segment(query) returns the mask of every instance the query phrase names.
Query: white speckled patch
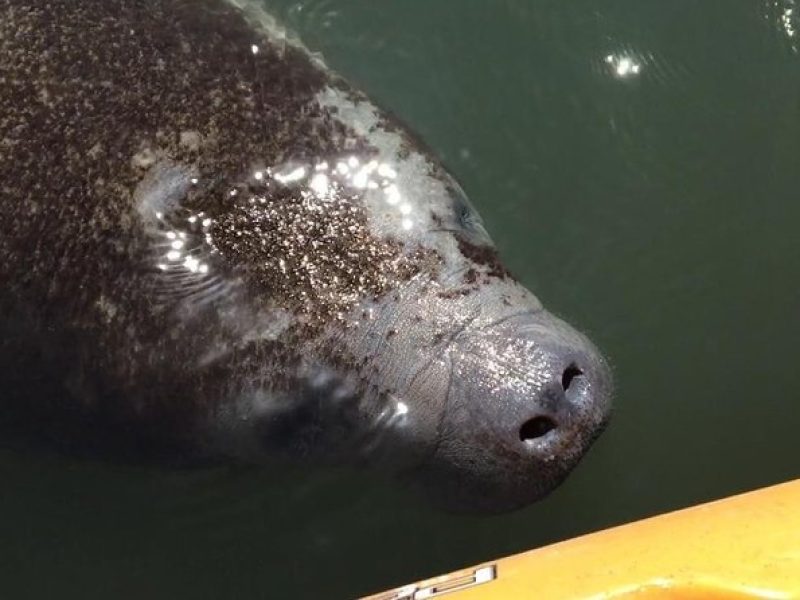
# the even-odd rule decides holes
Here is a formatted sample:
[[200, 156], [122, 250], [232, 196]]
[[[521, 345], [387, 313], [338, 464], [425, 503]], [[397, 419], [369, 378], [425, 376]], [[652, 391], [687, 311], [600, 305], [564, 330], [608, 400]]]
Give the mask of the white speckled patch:
[[449, 219], [453, 210], [453, 197], [442, 179], [433, 175], [434, 165], [416, 149], [401, 132], [386, 130], [378, 109], [367, 100], [355, 100], [337, 89], [327, 87], [316, 96], [320, 105], [335, 110], [338, 118], [379, 151], [370, 164], [346, 167], [353, 185], [363, 188], [363, 199], [372, 233], [378, 237], [398, 239], [410, 245], [416, 245], [437, 251], [445, 262], [445, 272], [463, 260], [455, 238], [433, 221], [433, 214]]
[[[241, 10], [254, 29], [265, 35], [270, 42], [278, 48], [287, 45], [303, 50], [309, 57], [313, 63], [322, 68], [327, 68], [321, 54], [310, 51], [302, 42], [298, 36], [282, 25], [258, 3], [251, 0], [224, 0], [230, 4]], [[252, 54], [257, 54], [261, 51], [259, 45], [255, 43], [251, 45]]]

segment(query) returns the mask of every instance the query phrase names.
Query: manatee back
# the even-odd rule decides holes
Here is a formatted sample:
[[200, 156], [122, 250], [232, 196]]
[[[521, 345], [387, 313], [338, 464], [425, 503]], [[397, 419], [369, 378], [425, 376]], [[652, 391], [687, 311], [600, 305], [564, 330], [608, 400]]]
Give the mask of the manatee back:
[[[219, 178], [201, 183], [193, 197], [207, 211], [220, 211], [216, 191], [253, 169], [254, 156], [266, 164], [329, 152], [342, 143], [342, 126], [310, 101], [329, 77], [298, 48], [272, 45], [234, 7], [220, 0], [128, 2], [124, 0], [1, 0], [0, 5], [0, 166], [2, 173], [0, 195], [0, 324], [3, 328], [0, 376], [8, 380], [4, 403], [37, 422], [78, 423], [79, 439], [85, 430], [108, 430], [109, 441], [123, 431], [144, 432], [128, 445], [155, 447], [154, 439], [168, 440], [165, 446], [195, 445], [196, 430], [210, 417], [242, 360], [214, 356], [241, 342], [241, 331], [254, 317], [251, 309], [224, 322], [220, 303], [179, 306], [186, 280], [161, 280], [154, 254], [154, 233], [141, 213], [141, 184], [160, 163], [182, 172], [215, 173]], [[272, 338], [254, 353], [273, 365], [258, 377], [278, 377], [288, 360], [285, 346]], [[228, 293], [230, 274], [218, 273], [212, 284]], [[169, 180], [156, 191], [167, 202]], [[226, 296], [226, 311], [237, 310], [230, 293]]]

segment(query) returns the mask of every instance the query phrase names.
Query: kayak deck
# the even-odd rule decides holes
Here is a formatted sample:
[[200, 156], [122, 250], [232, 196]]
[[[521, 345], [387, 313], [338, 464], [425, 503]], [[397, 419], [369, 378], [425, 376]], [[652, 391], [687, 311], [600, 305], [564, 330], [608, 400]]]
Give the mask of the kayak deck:
[[602, 531], [495, 561], [372, 596], [366, 600], [422, 600], [447, 595], [448, 600], [544, 599], [699, 600], [734, 600], [800, 598], [800, 480], [790, 482]]

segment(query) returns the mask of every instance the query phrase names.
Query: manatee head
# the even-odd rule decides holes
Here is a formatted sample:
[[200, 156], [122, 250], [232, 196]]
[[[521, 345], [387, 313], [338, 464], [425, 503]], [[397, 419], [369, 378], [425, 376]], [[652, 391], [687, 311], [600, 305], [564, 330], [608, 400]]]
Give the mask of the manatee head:
[[[377, 299], [371, 298], [352, 311], [346, 333], [334, 337], [339, 348], [348, 348], [379, 393], [360, 393], [357, 382], [343, 388], [359, 416], [350, 421], [359, 425], [332, 428], [347, 433], [339, 438], [347, 447], [357, 439], [356, 450], [377, 468], [398, 470], [437, 504], [451, 511], [488, 513], [514, 510], [539, 499], [561, 484], [606, 426], [611, 412], [612, 380], [608, 364], [593, 344], [569, 324], [548, 312], [534, 295], [504, 267], [482, 221], [460, 186], [441, 168], [421, 159], [415, 166], [413, 151], [409, 158], [391, 160], [391, 185], [382, 182], [375, 192], [377, 200], [362, 195], [371, 235], [400, 244], [413, 267]], [[326, 405], [328, 422], [339, 421], [346, 412]], [[429, 255], [437, 257], [432, 268]]]
[[[605, 427], [610, 414], [612, 387], [610, 371], [603, 357], [586, 337], [552, 314], [503, 265], [479, 217], [459, 186], [442, 170], [425, 171], [430, 180], [420, 185], [423, 175], [411, 173], [404, 178], [402, 162], [393, 161], [390, 173], [395, 182], [347, 199], [365, 213], [361, 242], [353, 249], [348, 243], [315, 272], [352, 261], [358, 266], [351, 272], [357, 280], [383, 282], [335, 316], [324, 317], [322, 351], [308, 351], [295, 393], [275, 412], [274, 396], [268, 395], [262, 439], [270, 446], [283, 440], [310, 459], [343, 463], [364, 462], [381, 472], [397, 472], [445, 509], [462, 512], [501, 512], [519, 508], [543, 497], [563, 481]], [[340, 190], [346, 189], [347, 178], [330, 174], [328, 183]], [[385, 242], [391, 244], [391, 251], [375, 250]], [[313, 187], [314, 175], [299, 185]], [[340, 270], [340, 281], [350, 276]]]
[[[216, 330], [229, 331], [228, 338], [212, 344], [202, 364], [220, 365], [228, 386], [214, 421], [228, 452], [250, 457], [284, 455], [328, 463], [365, 463], [382, 472], [398, 473], [421, 488], [440, 505], [456, 511], [499, 512], [518, 508], [544, 496], [566, 477], [603, 429], [610, 413], [611, 377], [603, 357], [583, 335], [550, 313], [503, 265], [481, 220], [456, 181], [411, 136], [387, 121], [369, 102], [329, 88], [314, 101], [342, 121], [355, 149], [257, 166], [232, 183], [173, 167], [155, 169], [139, 190], [140, 210], [160, 241], [159, 276], [207, 296], [207, 289], [223, 299], [210, 304]], [[163, 226], [162, 216], [172, 212], [197, 231]], [[186, 195], [195, 208], [176, 208]], [[215, 182], [204, 192], [203, 179]]]
[[[602, 356], [586, 337], [544, 309], [538, 299], [505, 269], [481, 221], [459, 186], [445, 173], [436, 171], [418, 196], [408, 182], [376, 187], [374, 195], [403, 194], [406, 210], [382, 209], [355, 195], [321, 199], [314, 227], [334, 231], [341, 248], [306, 254], [310, 271], [321, 282], [306, 286], [305, 298], [320, 298], [323, 292], [339, 301], [345, 288], [351, 293], [349, 302], [333, 305], [337, 311], [305, 311], [316, 319], [312, 337], [278, 345], [299, 367], [282, 394], [270, 389], [275, 379], [256, 377], [258, 385], [242, 394], [248, 421], [258, 421], [259, 442], [271, 454], [285, 452], [317, 462], [366, 463], [380, 472], [399, 473], [449, 511], [503, 512], [537, 501], [563, 481], [604, 428], [610, 415], [612, 386], [609, 368]], [[351, 203], [366, 217], [341, 227], [342, 213], [350, 214]], [[346, 189], [347, 180], [327, 175], [333, 196]], [[274, 355], [268, 352], [254, 361], [257, 366], [275, 364]], [[320, 182], [312, 174], [298, 184], [302, 192]], [[293, 215], [286, 200], [281, 199], [279, 215]], [[316, 208], [318, 200], [308, 191], [303, 202]], [[278, 268], [269, 280], [283, 282], [283, 276]], [[339, 283], [327, 288], [324, 280], [335, 277]], [[334, 212], [335, 201], [345, 208]], [[363, 294], [361, 286], [375, 286]], [[403, 220], [415, 217], [411, 227]]]

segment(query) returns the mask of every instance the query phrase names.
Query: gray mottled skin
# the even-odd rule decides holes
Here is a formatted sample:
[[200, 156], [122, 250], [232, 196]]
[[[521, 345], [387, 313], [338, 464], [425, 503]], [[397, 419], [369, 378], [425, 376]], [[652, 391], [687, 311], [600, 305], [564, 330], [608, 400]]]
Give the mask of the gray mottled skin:
[[603, 427], [609, 410], [610, 383], [606, 365], [586, 339], [550, 314], [506, 272], [459, 187], [409, 134], [280, 32], [265, 14], [218, 0], [0, 0], [0, 374], [3, 440], [46, 442], [80, 454], [176, 464], [201, 464], [223, 460], [257, 462], [276, 456], [372, 463], [413, 477], [450, 506], [486, 510], [514, 508], [543, 495], [564, 477]]

